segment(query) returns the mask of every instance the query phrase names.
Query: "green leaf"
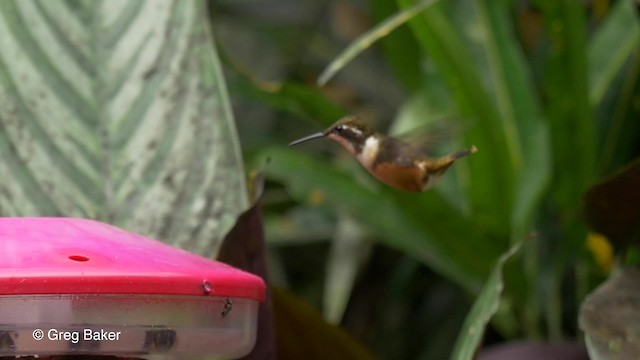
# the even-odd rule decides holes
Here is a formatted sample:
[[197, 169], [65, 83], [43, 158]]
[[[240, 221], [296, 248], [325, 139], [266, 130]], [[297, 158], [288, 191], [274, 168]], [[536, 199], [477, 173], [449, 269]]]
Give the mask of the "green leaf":
[[[480, 38], [488, 61], [488, 72], [495, 90], [496, 101], [509, 142], [518, 151], [515, 184], [516, 190], [510, 220], [510, 236], [512, 242], [520, 241], [533, 227], [534, 216], [551, 178], [551, 169], [550, 136], [536, 91], [530, 68], [512, 29], [515, 27], [509, 15], [509, 2], [484, 0], [476, 2], [479, 26], [486, 35]], [[536, 250], [529, 246], [525, 252], [525, 267], [522, 271], [527, 273], [526, 279], [528, 287], [534, 288], [538, 287], [539, 275]], [[539, 295], [534, 291], [527, 291], [525, 287], [512, 289], [512, 293], [527, 304], [527, 319], [537, 319], [539, 315]], [[525, 331], [530, 334], [539, 333], [535, 320], [525, 324]]]
[[[384, 57], [389, 65], [391, 70], [407, 90], [415, 90], [421, 86], [422, 79], [416, 74], [420, 74], [422, 54], [420, 48], [410, 30], [406, 27], [400, 26], [380, 40], [380, 46]], [[399, 11], [397, 5], [393, 1], [383, 0], [370, 0], [369, 2], [374, 20], [379, 23]]]
[[499, 258], [493, 270], [484, 285], [482, 290], [473, 305], [465, 320], [455, 345], [451, 358], [453, 360], [472, 360], [482, 340], [485, 329], [492, 317], [497, 312], [504, 285], [502, 270], [505, 264], [522, 246], [522, 242], [518, 242]]
[[253, 96], [261, 99], [277, 109], [289, 112], [307, 120], [322, 124], [324, 126], [328, 126], [346, 114], [344, 110], [330, 100], [318, 90], [295, 82], [286, 82], [279, 84], [264, 84], [254, 83], [254, 86], [249, 90]]
[[224, 60], [229, 64], [229, 68], [237, 75], [235, 85], [236, 93], [255, 98], [267, 104], [276, 109], [289, 112], [304, 119], [314, 122], [318, 122], [326, 126], [331, 124], [346, 114], [344, 110], [334, 103], [318, 89], [295, 81], [285, 81], [280, 83], [261, 80], [247, 69], [243, 67], [222, 51], [221, 53]]
[[489, 72], [495, 91], [498, 108], [510, 148], [517, 153], [510, 155], [516, 159], [516, 193], [511, 220], [512, 230], [512, 239], [521, 239], [531, 224], [534, 210], [541, 197], [550, 177], [551, 157], [549, 151], [550, 141], [547, 127], [544, 121], [528, 64], [513, 32], [514, 24], [510, 23], [509, 9], [506, 2], [485, 0], [474, 3], [478, 9], [479, 23], [485, 34], [482, 39], [489, 66]]
[[0, 172], [3, 176], [0, 194], [0, 211], [3, 216], [62, 216], [95, 218], [200, 252], [211, 249], [211, 241], [222, 238], [237, 216], [248, 204], [240, 151], [219, 62], [214, 48], [203, 1], [191, 2], [151, 1], [146, 2], [0, 1], [0, 43], [4, 49], [0, 55]]
[[611, 87], [611, 97], [607, 96], [605, 101], [601, 103], [598, 109], [598, 119], [600, 124], [606, 124], [606, 132], [600, 153], [599, 164], [599, 174], [607, 174], [626, 163], [634, 153], [634, 148], [640, 137], [640, 123], [637, 119], [639, 113], [633, 100], [637, 94], [637, 84], [640, 77], [640, 49], [633, 54], [628, 66], [619, 75], [614, 83], [618, 86]]
[[574, 212], [583, 193], [594, 179], [596, 164], [596, 131], [593, 108], [589, 100], [587, 71], [586, 27], [585, 10], [583, 5], [572, 0], [545, 0], [539, 2], [544, 14], [545, 27], [552, 43], [545, 66], [545, 74], [544, 92], [549, 101], [547, 108], [547, 118], [553, 138], [554, 170], [558, 175], [554, 180], [554, 193], [557, 204], [566, 217], [564, 222], [575, 221], [573, 216], [567, 216]]
[[545, 29], [550, 43], [544, 66], [544, 81], [542, 88], [547, 101], [546, 116], [550, 129], [552, 148], [554, 177], [549, 200], [557, 213], [557, 227], [563, 234], [563, 242], [546, 244], [551, 257], [542, 260], [540, 275], [543, 279], [544, 303], [548, 325], [548, 331], [550, 339], [560, 339], [562, 335], [562, 324], [561, 279], [568, 263], [572, 262], [581, 253], [586, 235], [586, 228], [582, 222], [577, 221], [582, 195], [594, 179], [597, 166], [596, 155], [597, 147], [596, 124], [594, 117], [594, 110], [589, 99], [587, 63], [586, 32], [587, 28], [585, 7], [581, 3], [570, 0], [539, 0], [538, 4], [543, 14]]
[[386, 36], [396, 28], [406, 22], [417, 14], [434, 4], [437, 0], [423, 0], [418, 2], [414, 5], [399, 12], [382, 22], [349, 45], [336, 59], [334, 59], [318, 78], [318, 85], [325, 85], [336, 73], [359, 54], [380, 39]]
[[[438, 70], [457, 105], [460, 117], [474, 120], [475, 126], [464, 134], [467, 142], [476, 146], [480, 150], [474, 156], [474, 160], [468, 164], [468, 173], [477, 174], [491, 172], [491, 177], [480, 176], [474, 177], [465, 190], [468, 194], [472, 210], [479, 210], [476, 214], [476, 220], [481, 223], [491, 224], [494, 229], [505, 229], [497, 219], [509, 219], [515, 190], [514, 184], [515, 172], [519, 162], [517, 145], [509, 135], [510, 128], [505, 126], [502, 118], [482, 79], [482, 69], [477, 69], [475, 59], [457, 27], [444, 12], [444, 5], [440, 2], [411, 19], [409, 23], [420, 45]], [[408, 0], [397, 0], [404, 7], [410, 6], [412, 2]]]
[[598, 30], [588, 48], [588, 54], [589, 66], [588, 70], [589, 78], [589, 97], [591, 104], [595, 107], [599, 106], [608, 89], [629, 58], [640, 49], [640, 24], [632, 0], [622, 0], [615, 3], [612, 10]]

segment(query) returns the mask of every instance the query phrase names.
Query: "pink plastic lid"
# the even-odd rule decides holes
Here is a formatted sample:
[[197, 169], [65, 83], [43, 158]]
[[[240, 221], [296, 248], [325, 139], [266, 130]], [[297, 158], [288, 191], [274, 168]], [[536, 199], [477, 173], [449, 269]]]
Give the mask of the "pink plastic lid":
[[216, 261], [208, 259], [106, 224], [91, 220], [64, 218], [0, 218], [0, 295], [55, 294], [143, 294], [198, 295], [237, 298], [245, 298], [263, 301], [265, 296], [265, 284], [261, 278]]

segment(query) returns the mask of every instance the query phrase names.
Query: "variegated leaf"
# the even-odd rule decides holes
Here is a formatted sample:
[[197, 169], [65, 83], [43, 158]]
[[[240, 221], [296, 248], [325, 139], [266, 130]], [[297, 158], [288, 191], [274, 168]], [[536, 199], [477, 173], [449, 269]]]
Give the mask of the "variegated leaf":
[[209, 28], [204, 1], [153, 0], [145, 1], [98, 1], [26, 0], [0, 1], [0, 216], [62, 216], [95, 218], [199, 252], [211, 252], [212, 242], [222, 238], [238, 214], [248, 205], [240, 152], [222, 75]]

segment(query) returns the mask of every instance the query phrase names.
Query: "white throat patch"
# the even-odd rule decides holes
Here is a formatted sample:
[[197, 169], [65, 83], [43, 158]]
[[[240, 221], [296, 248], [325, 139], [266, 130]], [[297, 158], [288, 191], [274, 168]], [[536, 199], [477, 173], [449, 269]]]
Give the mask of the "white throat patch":
[[357, 157], [358, 159], [365, 167], [370, 168], [377, 156], [378, 152], [380, 148], [380, 140], [376, 136], [372, 135], [367, 138], [360, 153]]

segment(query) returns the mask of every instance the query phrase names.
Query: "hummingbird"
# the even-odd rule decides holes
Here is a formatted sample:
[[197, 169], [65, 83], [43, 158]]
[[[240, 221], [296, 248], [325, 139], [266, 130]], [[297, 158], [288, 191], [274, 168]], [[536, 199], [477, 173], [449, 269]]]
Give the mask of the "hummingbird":
[[417, 147], [390, 136], [384, 135], [374, 131], [369, 125], [354, 114], [342, 118], [325, 130], [312, 134], [291, 142], [289, 146], [295, 145], [318, 138], [326, 138], [336, 141], [352, 154], [369, 173], [383, 183], [400, 190], [411, 192], [423, 192], [430, 188], [446, 171], [455, 161], [476, 152], [477, 148], [473, 145], [467, 149], [458, 151], [445, 156], [433, 158], [428, 156]]

